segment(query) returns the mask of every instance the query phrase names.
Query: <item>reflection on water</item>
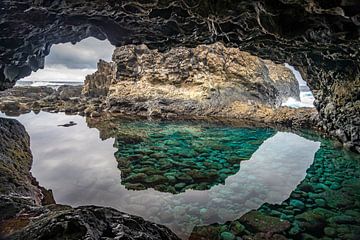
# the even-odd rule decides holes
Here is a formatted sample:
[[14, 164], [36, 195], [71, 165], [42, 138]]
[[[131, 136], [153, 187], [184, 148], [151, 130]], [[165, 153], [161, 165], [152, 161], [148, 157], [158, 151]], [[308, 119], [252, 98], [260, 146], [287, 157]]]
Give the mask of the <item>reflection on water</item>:
[[[16, 118], [26, 127], [31, 139], [31, 147], [34, 157], [32, 173], [44, 187], [52, 189], [56, 202], [74, 206], [94, 204], [113, 207], [121, 211], [141, 216], [147, 220], [166, 225], [179, 236], [185, 239], [190, 235], [194, 227], [215, 223], [224, 223], [235, 219], [252, 209], [256, 209], [264, 203], [280, 203], [288, 198], [291, 193], [306, 175], [306, 170], [312, 163], [315, 152], [319, 149], [320, 143], [311, 141], [291, 133], [278, 132], [268, 129], [246, 129], [197, 125], [193, 124], [151, 124], [146, 127], [147, 138], [141, 138], [138, 146], [133, 132], [141, 137], [144, 129], [136, 131], [142, 125], [126, 123], [116, 130], [117, 139], [111, 138], [104, 140], [99, 139], [99, 131], [88, 127], [84, 118], [80, 116], [69, 116], [62, 114], [41, 113], [37, 115], [30, 113]], [[174, 184], [183, 183], [187, 185], [174, 194], [169, 191], [159, 191], [152, 188], [150, 182], [141, 190], [132, 190], [126, 183], [121, 183], [121, 172], [117, 167], [119, 159], [127, 152], [141, 149], [146, 152], [144, 140], [148, 142], [150, 133], [150, 146], [166, 147], [166, 136], [182, 138], [185, 143], [190, 144], [189, 138], [200, 137], [194, 142], [204, 148], [207, 140], [214, 147], [204, 152], [206, 158], [211, 157], [212, 151], [216, 150], [216, 155], [223, 154], [223, 161], [209, 164], [196, 165], [195, 169], [200, 169], [204, 174], [208, 169], [215, 169], [214, 164], [222, 171], [215, 172], [221, 177], [207, 183], [206, 190], [196, 190], [196, 180], [192, 179], [192, 186], [182, 179]], [[166, 166], [166, 173], [179, 171], [183, 174], [181, 166], [174, 164]], [[126, 176], [131, 176], [142, 163], [136, 159], [136, 163], [125, 163], [132, 165]], [[241, 148], [229, 145], [236, 138], [244, 140], [241, 153]], [[240, 153], [238, 162], [227, 163], [228, 156], [233, 156]], [[190, 159], [197, 155], [192, 153], [192, 147], [186, 144], [184, 154], [191, 154]], [[57, 126], [73, 120], [77, 125], [67, 128]], [[167, 187], [171, 186], [169, 178], [162, 182]], [[191, 170], [191, 165], [186, 165], [185, 171]], [[161, 138], [154, 142], [155, 135]], [[110, 134], [100, 132], [103, 137]], [[181, 163], [181, 157], [174, 162]], [[231, 171], [224, 171], [228, 166]], [[113, 156], [116, 151], [117, 160]], [[236, 166], [235, 172], [231, 166]], [[155, 183], [155, 189], [160, 184]], [[151, 158], [152, 151], [147, 160]], [[165, 177], [170, 176], [162, 173]]]
[[251, 156], [265, 140], [274, 134], [273, 129], [261, 128], [248, 128], [216, 127], [205, 123], [161, 122], [138, 121], [134, 122], [122, 121], [117, 124], [122, 127], [117, 129], [115, 145], [119, 150], [114, 154], [118, 162], [118, 166], [121, 171], [122, 182], [127, 189], [140, 190], [151, 188], [164, 192], [177, 193], [184, 192], [189, 189], [200, 190], [207, 190], [218, 184], [224, 184], [227, 177], [238, 172], [241, 161], [249, 160]]

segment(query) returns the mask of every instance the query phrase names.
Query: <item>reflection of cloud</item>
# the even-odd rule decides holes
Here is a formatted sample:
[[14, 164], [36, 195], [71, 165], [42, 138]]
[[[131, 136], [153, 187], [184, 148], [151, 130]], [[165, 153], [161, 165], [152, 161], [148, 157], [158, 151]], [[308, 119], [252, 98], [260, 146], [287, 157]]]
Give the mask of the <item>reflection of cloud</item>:
[[96, 71], [97, 63], [100, 59], [111, 61], [111, 57], [115, 47], [111, 45], [108, 41], [101, 41], [94, 38], [88, 38], [74, 45], [69, 43], [53, 45], [48, 56], [45, 59], [45, 68], [33, 73], [29, 76], [23, 79], [27, 81], [47, 81], [45, 82], [54, 81], [75, 81], [80, 82], [84, 81], [86, 75], [90, 74]]
[[[215, 223], [223, 223], [237, 218], [251, 209], [255, 209], [265, 202], [272, 203], [279, 203], [286, 199], [304, 177], [307, 169], [313, 161], [315, 152], [318, 150], [320, 143], [308, 140], [294, 134], [280, 132], [265, 141], [253, 155], [250, 160], [241, 162], [240, 170], [237, 174], [227, 178], [225, 184], [218, 185], [206, 191], [191, 190], [175, 195], [150, 189], [139, 191], [126, 190], [121, 183], [121, 178], [114, 155], [116, 150], [113, 146], [114, 139], [101, 141], [97, 130], [88, 128], [84, 118], [80, 116], [68, 116], [63, 113], [53, 114], [41, 112], [38, 116], [31, 113], [16, 118], [25, 126], [31, 137], [31, 146], [34, 157], [32, 172], [42, 185], [53, 190], [57, 203], [67, 204], [75, 206], [93, 204], [113, 207], [121, 211], [141, 216], [147, 220], [166, 225], [174, 232], [185, 238], [191, 233], [194, 226]], [[56, 126], [73, 120], [78, 125], [68, 128], [62, 128]], [[204, 210], [207, 214], [201, 214], [200, 209]], [[170, 221], [169, 217], [175, 220]]]

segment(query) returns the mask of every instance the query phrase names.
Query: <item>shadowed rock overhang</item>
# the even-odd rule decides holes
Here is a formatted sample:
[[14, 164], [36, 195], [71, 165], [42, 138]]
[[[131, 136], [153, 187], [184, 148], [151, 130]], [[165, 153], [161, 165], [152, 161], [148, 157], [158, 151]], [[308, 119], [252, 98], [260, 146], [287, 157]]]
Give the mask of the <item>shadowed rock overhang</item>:
[[184, 46], [189, 47], [221, 41], [227, 46], [237, 47], [260, 57], [280, 63], [287, 62], [296, 67], [307, 81], [316, 98], [315, 104], [319, 112], [324, 129], [339, 138], [348, 148], [360, 152], [360, 54], [360, 3], [355, 0], [303, 0], [209, 1], [205, 0], [195, 1], [188, 0], [176, 1], [134, 1], [96, 0], [92, 1], [78, 0], [59, 0], [55, 1], [33, 0], [3, 0], [0, 4], [0, 89], [3, 90], [13, 86], [17, 80], [44, 66], [44, 58], [49, 52], [52, 44], [64, 42], [77, 42], [87, 37], [92, 36], [101, 39], [107, 38], [113, 45], [120, 46], [128, 44], [145, 44], [150, 48], [155, 48], [164, 51], [174, 46]]

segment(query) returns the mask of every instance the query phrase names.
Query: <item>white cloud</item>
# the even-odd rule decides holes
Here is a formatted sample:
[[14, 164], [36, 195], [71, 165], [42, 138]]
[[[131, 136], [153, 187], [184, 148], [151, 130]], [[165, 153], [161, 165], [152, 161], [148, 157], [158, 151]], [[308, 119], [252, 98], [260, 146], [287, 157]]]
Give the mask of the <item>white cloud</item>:
[[50, 51], [50, 55], [46, 57], [45, 61], [45, 65], [51, 66], [52, 65], [59, 65], [59, 64], [67, 66], [69, 68], [96, 68], [96, 64], [99, 59], [110, 61], [115, 47], [110, 44], [108, 40], [101, 41], [92, 37], [85, 39], [74, 45], [70, 43], [53, 45]]
[[33, 73], [29, 76], [21, 80], [28, 81], [40, 81], [49, 82], [54, 81], [67, 82], [65, 81], [74, 82], [82, 82], [86, 79], [85, 78], [86, 75], [94, 73], [97, 69], [82, 68], [84, 69], [70, 69], [63, 65], [53, 65], [50, 67], [45, 67], [45, 69], [39, 70], [38, 71]]
[[103, 41], [93, 38], [88, 38], [74, 45], [69, 43], [53, 45], [48, 56], [45, 59], [45, 65], [44, 69], [41, 69], [27, 77], [21, 80], [30, 81], [36, 81], [49, 82], [56, 81], [67, 82], [65, 81], [74, 82], [83, 82], [86, 75], [93, 73], [96, 71], [97, 62], [101, 59], [107, 61], [111, 61], [112, 54], [115, 48], [107, 40]]

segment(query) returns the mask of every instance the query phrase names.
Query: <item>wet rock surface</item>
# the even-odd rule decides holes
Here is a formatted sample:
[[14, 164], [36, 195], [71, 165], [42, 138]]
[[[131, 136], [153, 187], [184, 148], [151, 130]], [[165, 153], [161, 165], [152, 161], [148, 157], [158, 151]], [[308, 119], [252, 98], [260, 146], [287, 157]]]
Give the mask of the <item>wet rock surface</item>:
[[359, 152], [360, 139], [359, 134], [359, 76], [360, 72], [359, 51], [359, 17], [360, 7], [358, 1], [333, 1], [329, 2], [318, 0], [279, 0], [235, 1], [215, 2], [206, 0], [197, 2], [185, 1], [97, 1], [88, 2], [83, 0], [74, 2], [64, 1], [13, 1], [5, 0], [0, 3], [1, 27], [4, 33], [1, 37], [0, 74], [1, 89], [12, 87], [17, 80], [44, 66], [44, 58], [49, 52], [52, 44], [63, 42], [77, 42], [87, 37], [92, 36], [102, 39], [108, 38], [111, 43], [117, 46], [143, 43], [152, 48], [167, 50], [175, 46], [184, 46], [189, 47], [221, 41], [228, 46], [238, 47], [260, 57], [278, 62], [287, 62], [299, 69], [311, 88], [317, 101], [315, 102], [325, 130], [336, 136], [349, 148]]
[[89, 206], [75, 208], [55, 204], [51, 192], [40, 186], [32, 176], [30, 172], [32, 161], [32, 156], [30, 150], [29, 137], [24, 128], [18, 121], [0, 118], [0, 136], [2, 140], [0, 147], [0, 167], [1, 171], [0, 184], [0, 239], [11, 239], [107, 239], [111, 238], [142, 239], [179, 239], [172, 232], [165, 227], [148, 222], [139, 217], [134, 216], [119, 212], [113, 209], [101, 207]]

